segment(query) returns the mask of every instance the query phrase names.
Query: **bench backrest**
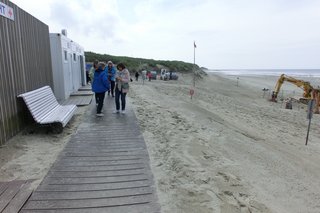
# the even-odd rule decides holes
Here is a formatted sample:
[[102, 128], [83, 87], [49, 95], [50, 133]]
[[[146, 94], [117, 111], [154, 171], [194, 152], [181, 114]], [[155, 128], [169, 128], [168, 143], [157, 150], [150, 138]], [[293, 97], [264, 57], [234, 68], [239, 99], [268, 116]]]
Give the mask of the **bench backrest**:
[[45, 86], [38, 89], [19, 95], [18, 97], [22, 97], [31, 113], [35, 121], [40, 122], [55, 108], [59, 105], [53, 93], [51, 88], [49, 86]]

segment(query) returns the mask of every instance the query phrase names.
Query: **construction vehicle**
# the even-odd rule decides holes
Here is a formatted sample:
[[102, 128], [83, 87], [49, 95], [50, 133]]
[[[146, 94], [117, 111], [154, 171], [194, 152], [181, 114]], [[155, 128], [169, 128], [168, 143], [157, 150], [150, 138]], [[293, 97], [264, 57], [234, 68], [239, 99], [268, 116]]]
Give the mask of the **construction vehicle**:
[[313, 89], [312, 93], [312, 97], [315, 101], [315, 105], [314, 112], [315, 114], [319, 114], [320, 112], [319, 107], [320, 109], [320, 89]]
[[275, 102], [277, 102], [277, 98], [282, 85], [285, 81], [291, 83], [304, 90], [303, 94], [303, 98], [300, 98], [300, 102], [306, 103], [310, 100], [314, 99], [316, 103], [315, 106], [314, 113], [320, 114], [319, 113], [320, 89], [316, 89], [312, 87], [312, 86], [309, 82], [293, 78], [294, 77], [287, 76], [284, 74], [282, 74], [279, 78], [276, 84], [275, 89], [272, 93], [272, 97], [271, 97], [270, 101]]

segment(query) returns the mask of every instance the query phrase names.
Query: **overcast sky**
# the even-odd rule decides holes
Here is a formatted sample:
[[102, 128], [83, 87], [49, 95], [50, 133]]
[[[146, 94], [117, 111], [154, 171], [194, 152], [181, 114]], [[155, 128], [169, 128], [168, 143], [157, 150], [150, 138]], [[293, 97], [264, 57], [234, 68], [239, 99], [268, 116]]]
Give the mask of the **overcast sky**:
[[320, 0], [41, 0], [13, 0], [11, 1], [48, 25], [50, 32], [59, 32], [63, 29], [67, 29], [69, 37], [84, 47], [86, 51], [115, 55], [168, 60], [180, 60], [193, 63], [193, 42], [196, 41], [196, 64], [213, 69], [258, 68], [271, 69], [269, 68], [286, 69], [320, 68]]

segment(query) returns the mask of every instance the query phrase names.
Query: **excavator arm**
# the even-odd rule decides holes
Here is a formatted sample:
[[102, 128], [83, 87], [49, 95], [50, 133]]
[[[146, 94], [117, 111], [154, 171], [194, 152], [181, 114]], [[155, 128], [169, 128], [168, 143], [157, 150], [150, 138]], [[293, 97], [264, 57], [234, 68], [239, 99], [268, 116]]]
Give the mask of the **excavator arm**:
[[282, 74], [279, 78], [275, 87], [275, 89], [272, 94], [272, 98], [271, 101], [275, 102], [277, 101], [277, 97], [281, 88], [281, 87], [285, 80], [286, 81], [295, 85], [300, 88], [304, 90], [303, 97], [306, 98], [311, 98], [311, 92], [313, 91], [313, 87], [309, 84], [311, 83], [305, 81], [296, 79], [292, 77], [287, 76], [284, 74]]
[[282, 84], [286, 81], [295, 85], [300, 88], [304, 90], [303, 97], [306, 99], [314, 99], [315, 101], [315, 105], [314, 112], [315, 114], [319, 114], [320, 98], [320, 89], [316, 89], [312, 87], [310, 83], [305, 81], [296, 79], [292, 77], [287, 76], [284, 74], [282, 74], [279, 78], [276, 84], [275, 89], [272, 93], [272, 97], [270, 101], [277, 102], [277, 97], [281, 88]]
[[320, 110], [319, 112], [320, 100], [320, 89], [314, 89], [312, 92], [312, 99], [316, 100], [315, 101], [315, 105], [314, 112], [315, 114], [319, 114]]

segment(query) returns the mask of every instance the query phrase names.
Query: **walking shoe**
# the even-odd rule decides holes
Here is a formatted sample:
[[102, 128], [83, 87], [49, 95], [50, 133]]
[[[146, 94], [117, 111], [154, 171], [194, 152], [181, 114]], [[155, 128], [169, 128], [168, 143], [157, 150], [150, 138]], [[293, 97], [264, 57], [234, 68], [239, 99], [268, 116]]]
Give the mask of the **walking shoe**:
[[115, 114], [120, 113], [120, 110], [116, 110], [112, 112]]
[[126, 114], [126, 112], [127, 111], [123, 110], [122, 109], [121, 114]]
[[104, 115], [103, 113], [97, 113], [96, 116], [101, 117], [105, 116]]

